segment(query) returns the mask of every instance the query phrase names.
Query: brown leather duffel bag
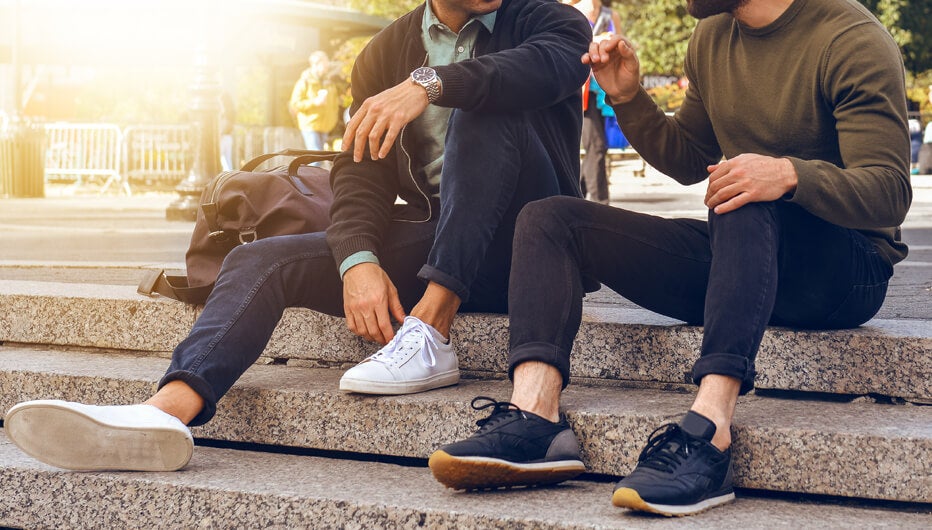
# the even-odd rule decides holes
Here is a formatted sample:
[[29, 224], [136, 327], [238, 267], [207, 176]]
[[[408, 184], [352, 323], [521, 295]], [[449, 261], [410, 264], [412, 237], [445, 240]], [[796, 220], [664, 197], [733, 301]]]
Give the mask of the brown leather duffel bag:
[[[225, 257], [236, 246], [272, 236], [308, 233], [323, 231], [330, 225], [329, 210], [333, 198], [327, 169], [306, 164], [333, 159], [337, 153], [332, 151], [288, 150], [262, 155], [246, 163], [240, 171], [223, 171], [211, 181], [202, 193], [190, 245], [185, 258], [187, 276], [171, 276], [162, 271], [152, 271], [145, 276], [137, 289], [139, 293], [152, 296], [159, 295], [194, 304], [203, 304], [211, 291]], [[255, 171], [262, 163], [275, 156], [287, 156], [294, 157], [290, 164], [267, 171]]]

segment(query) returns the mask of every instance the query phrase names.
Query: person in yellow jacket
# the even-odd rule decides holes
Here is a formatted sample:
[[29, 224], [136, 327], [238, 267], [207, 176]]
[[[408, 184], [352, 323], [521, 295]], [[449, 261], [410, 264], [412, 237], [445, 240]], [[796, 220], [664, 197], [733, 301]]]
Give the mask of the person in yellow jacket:
[[309, 68], [304, 70], [295, 85], [289, 103], [289, 108], [296, 118], [304, 139], [306, 148], [312, 150], [324, 150], [330, 133], [337, 126], [339, 115], [339, 96], [337, 88], [329, 79], [330, 63], [327, 54], [322, 51], [315, 51], [309, 57]]

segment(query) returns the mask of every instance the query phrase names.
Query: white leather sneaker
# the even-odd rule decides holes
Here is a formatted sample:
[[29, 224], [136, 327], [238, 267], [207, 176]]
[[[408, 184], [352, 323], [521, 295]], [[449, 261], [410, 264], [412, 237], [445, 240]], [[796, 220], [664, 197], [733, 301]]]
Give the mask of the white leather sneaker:
[[459, 380], [458, 362], [450, 342], [445, 340], [434, 328], [415, 317], [408, 316], [391, 341], [377, 352], [346, 372], [341, 378], [339, 387], [342, 391], [373, 394], [404, 394], [420, 392], [456, 384]]
[[11, 408], [5, 416], [4, 429], [10, 440], [26, 453], [40, 461], [53, 466], [78, 471], [109, 470], [134, 471], [174, 471], [186, 466], [193, 453], [193, 439], [189, 430], [180, 420], [151, 405], [100, 406], [55, 400], [39, 400], [20, 403]]

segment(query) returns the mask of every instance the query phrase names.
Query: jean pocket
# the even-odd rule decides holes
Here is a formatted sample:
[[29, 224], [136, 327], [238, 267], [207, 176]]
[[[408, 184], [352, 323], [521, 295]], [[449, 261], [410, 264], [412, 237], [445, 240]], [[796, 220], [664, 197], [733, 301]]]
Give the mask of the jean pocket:
[[830, 329], [851, 328], [856, 327], [870, 320], [879, 310], [883, 304], [888, 286], [888, 281], [873, 285], [857, 285], [853, 286], [843, 301], [835, 311], [825, 319], [822, 328]]

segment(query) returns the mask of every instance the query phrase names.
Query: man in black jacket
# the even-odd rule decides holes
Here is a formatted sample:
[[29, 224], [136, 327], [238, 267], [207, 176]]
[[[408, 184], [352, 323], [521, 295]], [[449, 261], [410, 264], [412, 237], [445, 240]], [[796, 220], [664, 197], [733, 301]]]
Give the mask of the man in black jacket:
[[[94, 406], [58, 401], [37, 401], [18, 404], [6, 414], [6, 434], [26, 452], [47, 463], [70, 469], [175, 470], [187, 464], [194, 447], [187, 426], [204, 424], [214, 416], [217, 402], [263, 351], [285, 308], [297, 306], [345, 317], [351, 331], [386, 346], [342, 377], [340, 389], [364, 393], [405, 394], [457, 383], [460, 375], [448, 332], [456, 311], [506, 312], [512, 236], [518, 212], [527, 202], [553, 195], [579, 196], [580, 89], [589, 69], [579, 61], [592, 35], [580, 12], [553, 0], [429, 0], [376, 35], [356, 60], [352, 78], [354, 102], [344, 141], [347, 150], [335, 160], [331, 178], [335, 197], [328, 232], [263, 239], [234, 249], [225, 261], [213, 291], [189, 336], [177, 347], [157, 393], [143, 405]], [[404, 324], [394, 334], [391, 318]]]

